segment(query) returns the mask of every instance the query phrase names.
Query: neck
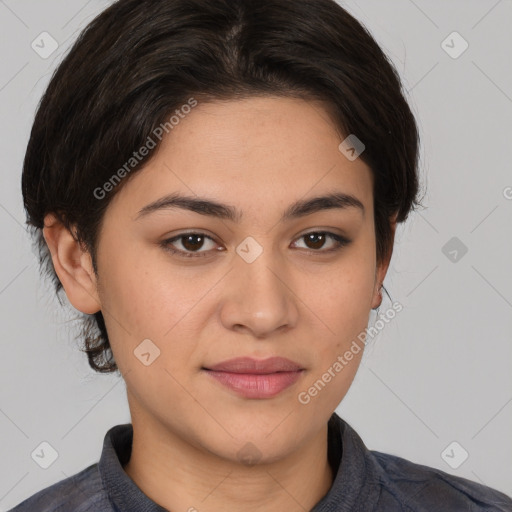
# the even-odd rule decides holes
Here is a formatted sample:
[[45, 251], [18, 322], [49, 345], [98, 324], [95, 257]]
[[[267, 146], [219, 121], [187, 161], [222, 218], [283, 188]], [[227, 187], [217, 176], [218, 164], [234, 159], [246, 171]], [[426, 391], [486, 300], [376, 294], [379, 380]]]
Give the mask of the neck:
[[230, 510], [259, 511], [272, 512], [276, 511], [299, 512], [309, 511], [328, 491], [332, 485], [333, 475], [327, 456], [327, 425], [312, 439], [285, 458], [272, 463], [257, 464], [249, 466], [221, 458], [205, 450], [192, 446], [180, 437], [156, 427], [148, 430], [148, 425], [141, 424], [132, 418], [134, 432], [131, 457], [124, 470], [143, 492], [155, 502], [170, 511], [211, 512]]

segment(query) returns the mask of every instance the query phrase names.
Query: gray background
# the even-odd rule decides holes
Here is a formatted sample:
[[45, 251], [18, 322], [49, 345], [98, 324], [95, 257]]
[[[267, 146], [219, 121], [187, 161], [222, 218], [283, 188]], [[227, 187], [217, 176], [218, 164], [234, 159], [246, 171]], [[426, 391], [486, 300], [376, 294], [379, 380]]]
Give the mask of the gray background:
[[[351, 0], [342, 4], [368, 27], [393, 60], [401, 75], [420, 126], [422, 141], [422, 180], [428, 191], [424, 201], [427, 208], [414, 214], [398, 231], [394, 255], [385, 284], [393, 298], [405, 307], [372, 341], [353, 386], [337, 411], [356, 429], [370, 448], [394, 454], [486, 484], [512, 495], [512, 271], [512, 177], [510, 160], [512, 135], [511, 0], [434, 1], [420, 0]], [[0, 298], [3, 356], [0, 360], [0, 512], [6, 510], [40, 489], [77, 472], [99, 459], [104, 433], [113, 425], [130, 421], [123, 381], [116, 377], [94, 374], [74, 343], [75, 312], [61, 310], [50, 289], [39, 277], [38, 265], [25, 229], [20, 184], [22, 161], [36, 105], [57, 64], [80, 30], [110, 2], [97, 0], [0, 1], [0, 108], [1, 112], [0, 229], [1, 233]], [[58, 459], [46, 470], [38, 466], [29, 455], [44, 440], [58, 451]], [[40, 57], [30, 45], [45, 30], [59, 42], [59, 47], [47, 60]], [[448, 55], [441, 43], [456, 30], [470, 45], [457, 59]], [[470, 456], [454, 470], [440, 454], [455, 440]], [[469, 249], [455, 261], [443, 247], [454, 236]], [[447, 39], [453, 53], [461, 48], [460, 39]], [[450, 461], [460, 461], [461, 447], [454, 448]], [[392, 305], [385, 297], [382, 312]]]

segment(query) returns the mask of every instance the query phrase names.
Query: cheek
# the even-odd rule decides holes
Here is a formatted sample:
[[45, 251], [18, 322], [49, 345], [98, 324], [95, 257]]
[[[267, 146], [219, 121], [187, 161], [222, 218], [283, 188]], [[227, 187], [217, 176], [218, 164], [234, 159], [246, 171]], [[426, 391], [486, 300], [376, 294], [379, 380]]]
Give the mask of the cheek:
[[194, 345], [190, 343], [175, 343], [177, 337], [183, 338], [184, 332], [193, 325], [196, 330], [200, 324], [191, 322], [195, 308], [208, 288], [205, 279], [192, 278], [191, 269], [180, 269], [165, 262], [165, 257], [155, 257], [147, 254], [139, 254], [132, 250], [128, 256], [119, 259], [111, 258], [102, 267], [100, 294], [102, 311], [109, 334], [109, 338], [119, 366], [128, 369], [134, 364], [134, 352], [144, 339], [150, 339], [161, 352], [161, 361], [166, 358], [168, 347], [172, 344], [173, 354], [169, 361], [171, 366], [176, 366], [193, 351]]
[[314, 288], [315, 297], [310, 296], [313, 302], [310, 307], [322, 322], [314, 321], [321, 331], [310, 334], [311, 342], [315, 349], [311, 354], [313, 358], [310, 376], [301, 389], [298, 402], [308, 408], [310, 415], [322, 417], [326, 410], [334, 410], [343, 399], [350, 387], [357, 372], [364, 350], [364, 339], [361, 335], [367, 327], [371, 305], [370, 300], [373, 283], [373, 274], [369, 266], [341, 267], [335, 272], [331, 272], [329, 278], [318, 282]]
[[342, 349], [345, 343], [367, 327], [374, 287], [375, 268], [373, 259], [363, 252], [355, 251], [345, 259], [341, 259], [339, 265], [334, 266], [329, 272], [306, 277], [300, 296], [306, 298], [305, 302], [316, 316], [322, 320], [321, 324], [326, 336], [320, 337], [326, 340], [330, 338], [329, 346]]
[[[322, 413], [326, 408], [334, 410], [344, 397], [351, 385], [359, 366], [364, 350], [363, 336], [368, 324], [375, 273], [374, 261], [369, 250], [358, 250], [351, 253], [327, 274], [317, 275], [316, 279], [306, 280], [314, 295], [309, 295], [311, 302], [306, 301], [308, 305], [322, 321], [315, 323], [321, 331], [310, 335], [315, 347], [311, 374], [304, 387], [302, 396], [313, 415]], [[306, 288], [302, 293], [308, 297]]]

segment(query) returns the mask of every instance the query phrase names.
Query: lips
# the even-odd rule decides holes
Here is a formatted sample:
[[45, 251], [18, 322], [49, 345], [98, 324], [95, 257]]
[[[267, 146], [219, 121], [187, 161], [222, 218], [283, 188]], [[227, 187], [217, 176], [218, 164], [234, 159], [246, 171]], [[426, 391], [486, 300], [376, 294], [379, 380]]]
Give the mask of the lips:
[[300, 365], [288, 359], [280, 357], [273, 357], [263, 360], [259, 360], [248, 357], [241, 357], [222, 362], [216, 365], [206, 368], [206, 369], [214, 371], [220, 371], [234, 373], [267, 374], [279, 372], [297, 371], [303, 369]]
[[273, 357], [263, 360], [245, 357], [228, 360], [210, 367], [202, 369], [216, 381], [242, 397], [256, 399], [272, 398], [294, 384], [301, 376], [304, 370], [300, 365], [288, 359], [279, 357]]

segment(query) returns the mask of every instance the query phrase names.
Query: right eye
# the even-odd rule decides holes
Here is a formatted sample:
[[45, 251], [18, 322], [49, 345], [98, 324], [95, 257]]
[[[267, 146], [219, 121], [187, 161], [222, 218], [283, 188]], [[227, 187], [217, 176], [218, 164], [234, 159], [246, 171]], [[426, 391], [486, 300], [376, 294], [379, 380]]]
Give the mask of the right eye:
[[[182, 233], [174, 237], [165, 240], [160, 243], [161, 248], [179, 256], [188, 258], [193, 257], [200, 257], [207, 256], [212, 249], [205, 251], [199, 251], [203, 246], [206, 240], [215, 241], [210, 237], [204, 233], [192, 232], [187, 233]], [[174, 246], [176, 242], [180, 243], [183, 249], [179, 249]]]

